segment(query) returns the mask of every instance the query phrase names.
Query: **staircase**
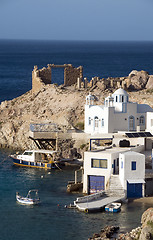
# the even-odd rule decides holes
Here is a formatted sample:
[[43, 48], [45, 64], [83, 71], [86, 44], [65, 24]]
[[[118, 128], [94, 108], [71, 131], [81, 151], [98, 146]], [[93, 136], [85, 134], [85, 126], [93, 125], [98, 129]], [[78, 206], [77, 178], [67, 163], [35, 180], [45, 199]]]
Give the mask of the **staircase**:
[[117, 175], [111, 175], [109, 189], [105, 191], [108, 196], [119, 196], [123, 197], [125, 196], [123, 187], [122, 186], [120, 182], [119, 176]]

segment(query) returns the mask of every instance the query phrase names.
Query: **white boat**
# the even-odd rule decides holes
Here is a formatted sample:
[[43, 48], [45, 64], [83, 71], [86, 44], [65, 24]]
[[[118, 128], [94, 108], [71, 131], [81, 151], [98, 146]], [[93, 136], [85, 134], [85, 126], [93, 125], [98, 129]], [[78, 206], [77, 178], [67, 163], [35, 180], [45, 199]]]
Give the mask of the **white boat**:
[[29, 190], [29, 191], [26, 197], [24, 197], [20, 196], [18, 192], [16, 194], [16, 200], [20, 203], [30, 205], [35, 205], [40, 203], [40, 199], [38, 195], [38, 190], [34, 190], [36, 189], [32, 190]]
[[121, 203], [117, 203], [115, 202], [110, 204], [109, 204], [105, 206], [105, 211], [108, 212], [119, 212], [121, 209]]
[[13, 159], [13, 163], [16, 165], [21, 166], [33, 167], [37, 168], [41, 168], [50, 169], [58, 167], [55, 161], [54, 160], [54, 155], [56, 152], [57, 151], [46, 150], [40, 149], [42, 150], [27, 150], [22, 154], [17, 154], [11, 155], [9, 156]]

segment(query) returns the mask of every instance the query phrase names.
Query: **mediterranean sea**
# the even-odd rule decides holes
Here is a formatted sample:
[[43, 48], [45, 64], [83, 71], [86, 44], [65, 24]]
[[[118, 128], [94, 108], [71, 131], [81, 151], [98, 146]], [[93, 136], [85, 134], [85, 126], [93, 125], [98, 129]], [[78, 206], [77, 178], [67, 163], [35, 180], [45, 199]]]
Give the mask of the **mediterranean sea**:
[[[117, 214], [111, 214], [103, 212], [88, 214], [83, 213], [73, 209], [67, 209], [63, 207], [73, 202], [81, 194], [72, 194], [66, 193], [66, 185], [69, 180], [74, 180], [74, 169], [68, 168], [62, 171], [56, 170], [49, 171], [27, 168], [13, 166], [12, 160], [7, 156], [12, 152], [9, 150], [0, 150], [0, 240], [5, 240], [20, 239], [25, 240], [29, 239], [34, 240], [87, 240], [95, 232], [99, 232], [101, 228], [107, 225], [119, 225], [121, 232], [127, 231], [140, 225], [141, 215], [151, 205], [143, 203], [133, 203], [123, 204], [121, 212]], [[84, 70], [84, 76], [90, 80], [93, 76], [105, 77], [117, 77], [126, 76], [133, 70], [144, 70], [149, 72], [149, 74], [153, 74], [153, 42], [79, 42], [45, 41], [8, 41], [0, 40], [0, 101], [8, 100], [17, 97], [31, 89], [31, 76], [34, 65], [38, 65], [38, 68], [46, 67], [48, 63], [60, 64], [69, 63], [76, 67], [82, 65]], [[38, 189], [41, 201], [41, 206], [24, 206], [17, 203], [15, 198], [16, 190], [22, 195], [26, 195], [29, 189]], [[53, 73], [53, 82], [59, 84], [63, 83], [63, 70], [56, 69]]]

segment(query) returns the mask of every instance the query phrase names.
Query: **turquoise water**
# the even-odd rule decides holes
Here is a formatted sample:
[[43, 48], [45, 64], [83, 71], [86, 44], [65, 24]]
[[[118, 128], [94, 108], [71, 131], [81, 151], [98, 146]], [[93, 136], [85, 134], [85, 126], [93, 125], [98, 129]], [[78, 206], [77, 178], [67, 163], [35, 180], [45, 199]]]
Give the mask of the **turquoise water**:
[[[63, 206], [72, 203], [80, 194], [70, 194], [66, 193], [66, 186], [68, 181], [74, 179], [74, 169], [65, 169], [62, 171], [52, 169], [51, 174], [45, 170], [17, 167], [13, 166], [12, 161], [7, 155], [11, 153], [7, 151], [1, 151], [0, 154], [0, 229], [0, 239], [5, 240], [3, 239], [12, 240], [12, 239], [19, 240], [19, 239], [26, 240], [28, 239], [33, 240], [50, 240], [54, 239], [63, 240], [84, 240], [91, 236], [95, 232], [99, 232], [101, 228], [107, 225], [116, 225], [120, 226], [121, 232], [132, 229], [133, 227], [137, 227], [140, 223], [141, 214], [150, 206], [145, 204], [138, 204], [132, 203], [123, 205], [121, 213], [115, 214], [102, 212], [98, 213], [86, 214], [73, 209], [67, 209]], [[22, 195], [26, 195], [29, 189], [38, 189], [42, 204], [38, 206], [24, 206], [16, 202], [15, 196], [16, 190]]]

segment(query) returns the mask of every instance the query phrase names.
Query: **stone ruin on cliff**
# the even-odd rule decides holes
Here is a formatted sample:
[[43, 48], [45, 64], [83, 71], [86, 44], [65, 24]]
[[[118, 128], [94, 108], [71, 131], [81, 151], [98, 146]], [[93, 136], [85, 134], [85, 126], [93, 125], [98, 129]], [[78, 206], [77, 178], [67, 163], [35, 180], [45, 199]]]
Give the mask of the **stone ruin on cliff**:
[[107, 89], [116, 89], [120, 87], [121, 87], [126, 90], [141, 90], [146, 88], [147, 89], [153, 89], [153, 75], [149, 75], [146, 71], [138, 71], [134, 70], [126, 77], [112, 77], [104, 78], [94, 77], [89, 81], [88, 82], [87, 78], [83, 78], [83, 68], [84, 67], [80, 66], [77, 68], [73, 67], [72, 64], [56, 65], [52, 64], [48, 64], [47, 68], [38, 69], [38, 67], [34, 65], [34, 68], [32, 72], [32, 93], [36, 94], [42, 88], [46, 85], [51, 84], [52, 82], [52, 69], [55, 68], [64, 68], [64, 81], [63, 85], [64, 87], [68, 86], [75, 85], [77, 89], [85, 89], [89, 88], [91, 90], [97, 87], [101, 90], [104, 91]]

